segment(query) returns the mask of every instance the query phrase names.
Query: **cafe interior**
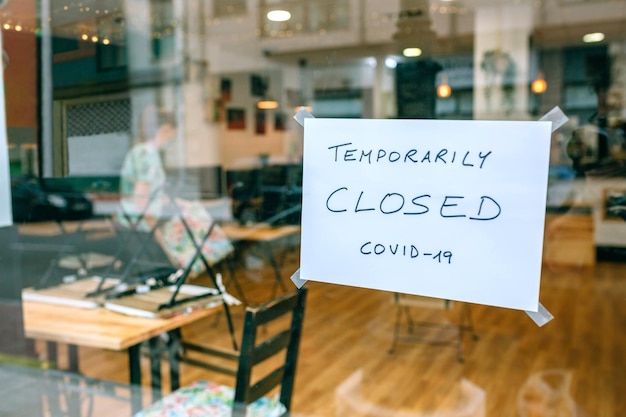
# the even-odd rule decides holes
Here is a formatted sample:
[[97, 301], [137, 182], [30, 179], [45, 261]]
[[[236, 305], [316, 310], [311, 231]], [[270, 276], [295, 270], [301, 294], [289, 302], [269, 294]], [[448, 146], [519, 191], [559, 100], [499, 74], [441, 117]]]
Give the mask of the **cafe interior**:
[[[496, 417], [616, 417], [626, 410], [626, 6], [624, 0], [13, 0], [0, 0], [2, 68], [0, 125], [0, 373], [0, 416], [91, 416]], [[488, 202], [501, 210], [484, 222], [472, 222], [454, 211], [463, 194], [482, 199], [477, 220], [486, 220]], [[424, 216], [394, 216], [399, 198], [416, 211]], [[498, 168], [481, 177], [494, 160]], [[421, 198], [433, 194], [430, 208]], [[468, 159], [454, 161], [452, 151]]]

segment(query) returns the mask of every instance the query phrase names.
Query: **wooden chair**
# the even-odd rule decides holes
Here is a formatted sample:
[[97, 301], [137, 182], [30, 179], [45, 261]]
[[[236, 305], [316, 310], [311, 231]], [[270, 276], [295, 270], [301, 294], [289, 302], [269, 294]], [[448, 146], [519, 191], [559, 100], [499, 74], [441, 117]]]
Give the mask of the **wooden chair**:
[[[416, 321], [412, 318], [410, 308], [417, 308], [450, 310], [453, 304], [450, 300], [439, 299], [406, 294], [394, 293], [393, 302], [396, 306], [396, 318], [394, 326], [393, 341], [389, 353], [394, 353], [400, 341], [423, 343], [445, 346], [457, 346], [457, 360], [464, 363], [463, 349], [465, 334], [470, 333], [474, 341], [479, 339], [475, 331], [470, 306], [466, 303], [460, 303], [459, 320], [457, 324], [446, 322]], [[409, 331], [402, 334], [400, 330], [403, 314]]]
[[[180, 388], [138, 413], [134, 417], [222, 416], [237, 417], [250, 416], [276, 417], [289, 415], [294, 384], [297, 360], [306, 300], [306, 287], [282, 295], [259, 306], [246, 308], [240, 351], [205, 346], [189, 343], [183, 343], [183, 353], [180, 359], [184, 363], [236, 377], [234, 389], [230, 386], [208, 381], [198, 381], [189, 386]], [[272, 393], [278, 394], [269, 398]]]

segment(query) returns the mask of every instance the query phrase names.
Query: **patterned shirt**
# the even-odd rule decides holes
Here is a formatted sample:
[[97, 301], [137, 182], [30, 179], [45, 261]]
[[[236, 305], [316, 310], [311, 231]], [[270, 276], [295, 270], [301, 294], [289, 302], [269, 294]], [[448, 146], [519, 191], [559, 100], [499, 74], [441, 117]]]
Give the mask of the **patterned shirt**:
[[[134, 199], [135, 195], [135, 184], [138, 182], [145, 182], [149, 184], [150, 196], [159, 191], [165, 184], [166, 180], [166, 176], [158, 149], [152, 142], [135, 145], [126, 156], [122, 166], [120, 182], [120, 202], [122, 211], [118, 217], [119, 221], [125, 226], [129, 226], [128, 222], [124, 214], [131, 217], [135, 221], [140, 214], [151, 216], [158, 219], [161, 213], [162, 205], [162, 199], [157, 196], [153, 196], [147, 209], [144, 213], [141, 213], [141, 209], [137, 207]], [[143, 220], [137, 229], [141, 230], [148, 231], [149, 227]], [[142, 196], [147, 199], [149, 196]]]

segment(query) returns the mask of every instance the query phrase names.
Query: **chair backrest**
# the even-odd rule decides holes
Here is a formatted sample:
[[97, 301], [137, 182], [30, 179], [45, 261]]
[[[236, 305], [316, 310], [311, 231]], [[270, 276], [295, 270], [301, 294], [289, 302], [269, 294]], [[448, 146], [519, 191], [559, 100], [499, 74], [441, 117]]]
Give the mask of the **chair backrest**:
[[[305, 287], [282, 295], [259, 306], [253, 307], [247, 307], [246, 311], [237, 372], [233, 412], [233, 416], [245, 415], [246, 406], [264, 396], [274, 388], [280, 386], [280, 401], [288, 411], [291, 406], [291, 401], [293, 390], [306, 301], [307, 291]], [[251, 379], [256, 366], [260, 365], [273, 356], [282, 360], [278, 363], [278, 359], [271, 360], [271, 369], [262, 368], [263, 376], [255, 380]], [[292, 319], [278, 329], [276, 323], [283, 317], [282, 324], [290, 313]]]

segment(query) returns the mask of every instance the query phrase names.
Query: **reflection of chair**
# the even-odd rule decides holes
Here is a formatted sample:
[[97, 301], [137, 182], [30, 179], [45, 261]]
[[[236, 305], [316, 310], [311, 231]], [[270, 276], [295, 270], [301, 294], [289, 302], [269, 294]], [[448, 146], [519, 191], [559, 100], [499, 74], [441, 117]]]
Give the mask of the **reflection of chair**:
[[[183, 343], [184, 353], [181, 358], [184, 363], [236, 377], [235, 388], [211, 382], [200, 381], [175, 391], [141, 412], [135, 417], [145, 417], [158, 416], [169, 417], [199, 415], [222, 416], [245, 416], [249, 407], [250, 415], [267, 416], [285, 416], [289, 414], [294, 383], [297, 359], [306, 299], [306, 287], [283, 295], [257, 307], [247, 307], [246, 311], [240, 351], [236, 351], [188, 343]], [[280, 385], [280, 395], [271, 398], [266, 396], [276, 390]], [[237, 362], [236, 368], [223, 363], [228, 361]], [[257, 331], [261, 326], [264, 331]], [[262, 377], [255, 379], [262, 372]]]
[[113, 257], [103, 253], [96, 243], [98, 234], [111, 234], [101, 220], [90, 221], [88, 218], [75, 221], [56, 220], [51, 226], [51, 234], [45, 238], [46, 243], [25, 243], [19, 247], [23, 250], [39, 250], [43, 251], [56, 250], [56, 255], [50, 260], [50, 264], [39, 280], [35, 287], [40, 289], [58, 285], [64, 282], [70, 282], [96, 274], [111, 267], [114, 261]]
[[517, 404], [519, 417], [572, 417], [581, 415], [578, 411], [570, 392], [571, 387], [572, 375], [571, 371], [560, 369], [548, 369], [531, 375], [522, 386], [518, 394]]
[[[390, 353], [394, 353], [399, 341], [418, 342], [439, 345], [451, 345], [457, 347], [457, 358], [459, 362], [463, 362], [463, 345], [465, 333], [469, 331], [475, 341], [478, 337], [474, 329], [471, 311], [468, 304], [462, 303], [460, 307], [460, 315], [458, 324], [448, 323], [442, 323], [419, 321], [414, 321], [411, 315], [411, 308], [450, 309], [452, 305], [451, 301], [397, 293], [394, 293], [394, 303], [397, 308], [394, 329], [394, 336]], [[405, 315], [408, 328], [408, 334], [401, 334], [400, 330], [403, 314]], [[452, 337], [446, 337], [447, 331], [452, 331]], [[416, 331], [418, 328], [420, 332]]]
[[[117, 248], [113, 256], [117, 262], [112, 263], [110, 268], [103, 273], [98, 287], [88, 296], [95, 296], [105, 293], [110, 293], [115, 287], [105, 285], [107, 278], [114, 277], [118, 279], [119, 283], [128, 284], [144, 283], [148, 277], [152, 277], [156, 270], [159, 276], [167, 277], [176, 272], [176, 268], [167, 259], [166, 255], [156, 242], [155, 234], [163, 225], [165, 219], [156, 219], [152, 226], [147, 226], [146, 221], [148, 210], [159, 196], [161, 190], [157, 190], [149, 198], [144, 210], [139, 213], [128, 212], [121, 201], [118, 207], [119, 211], [111, 220], [118, 239]], [[114, 268], [118, 266], [122, 265], [120, 272], [114, 275]]]
[[156, 394], [151, 388], [135, 385], [131, 386], [110, 381], [106, 381], [57, 370], [34, 367], [13, 365], [0, 363], [0, 390], [3, 394], [3, 400], [0, 404], [0, 416], [24, 416], [87, 417], [99, 417], [113, 415], [119, 416], [130, 415], [134, 400], [140, 401], [142, 397], [151, 398]]
[[361, 392], [362, 370], [358, 370], [337, 387], [335, 394], [335, 416], [340, 417], [348, 416], [353, 417], [476, 417], [482, 417], [486, 416], [485, 400], [486, 396], [484, 390], [464, 378], [459, 383], [458, 390], [459, 394], [457, 399], [450, 393], [450, 406], [442, 406], [436, 410], [426, 411], [417, 411], [391, 408], [368, 401]]

